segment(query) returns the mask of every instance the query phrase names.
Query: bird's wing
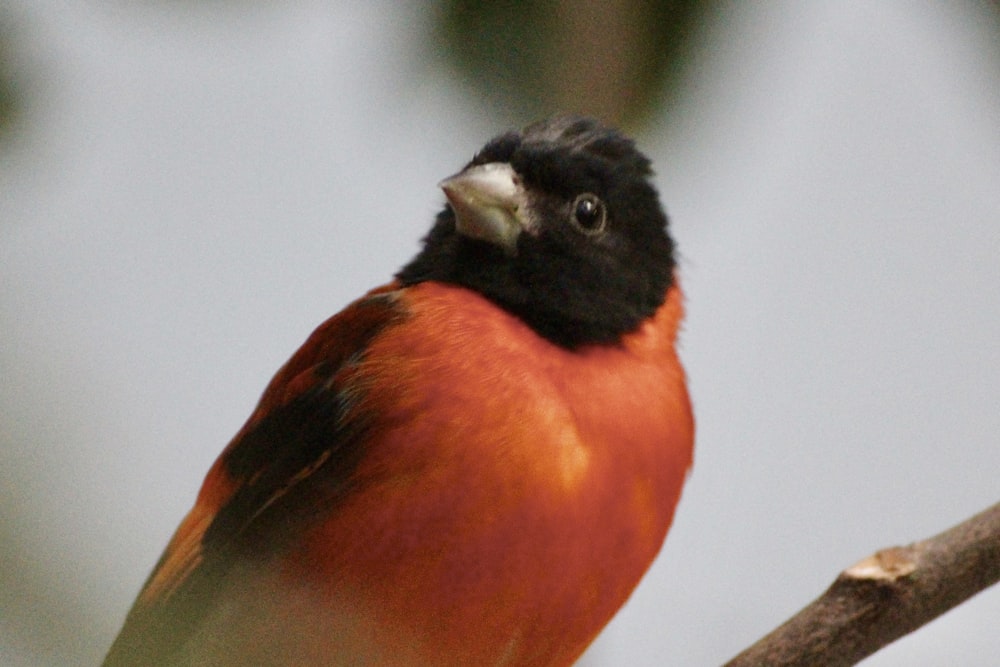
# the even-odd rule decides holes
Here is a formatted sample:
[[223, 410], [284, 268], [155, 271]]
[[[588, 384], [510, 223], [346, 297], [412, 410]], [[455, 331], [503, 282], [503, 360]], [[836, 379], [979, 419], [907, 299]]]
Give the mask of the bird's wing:
[[141, 591], [104, 663], [105, 667], [120, 665], [170, 665], [216, 602], [217, 585], [249, 556], [259, 561], [283, 549], [286, 536], [350, 492], [353, 471], [364, 453], [365, 436], [370, 430], [373, 416], [357, 406], [358, 390], [356, 374], [370, 342], [381, 332], [406, 316], [393, 284], [373, 291], [320, 326], [270, 383], [252, 416], [208, 472], [194, 508], [181, 524]]

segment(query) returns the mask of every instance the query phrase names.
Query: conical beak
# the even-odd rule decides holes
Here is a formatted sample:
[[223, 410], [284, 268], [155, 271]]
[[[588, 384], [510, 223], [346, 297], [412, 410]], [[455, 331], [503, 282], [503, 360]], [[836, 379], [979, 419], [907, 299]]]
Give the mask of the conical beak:
[[527, 226], [526, 196], [513, 167], [506, 163], [488, 163], [470, 167], [455, 175], [446, 179], [439, 184], [445, 194], [456, 217], [456, 230], [463, 235], [498, 245], [511, 254], [515, 253], [518, 236]]

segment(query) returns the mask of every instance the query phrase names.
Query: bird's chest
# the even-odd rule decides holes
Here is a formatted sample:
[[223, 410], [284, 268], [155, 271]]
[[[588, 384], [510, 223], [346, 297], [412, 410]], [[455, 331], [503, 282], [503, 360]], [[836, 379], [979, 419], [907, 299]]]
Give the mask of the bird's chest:
[[356, 474], [357, 491], [334, 517], [317, 528], [314, 548], [325, 550], [323, 579], [314, 583], [338, 600], [362, 601], [357, 622], [372, 633], [400, 638], [419, 655], [419, 645], [434, 646], [439, 660], [450, 651], [455, 662], [486, 664], [510, 659], [519, 664], [570, 662], [622, 604], [657, 553], [668, 528], [691, 453], [685, 424], [687, 404], [679, 371], [625, 354], [570, 357], [500, 332], [470, 329], [441, 332], [443, 340], [460, 342], [454, 349], [431, 340], [426, 349], [396, 346], [390, 337], [369, 363], [370, 394], [380, 396], [380, 429]]

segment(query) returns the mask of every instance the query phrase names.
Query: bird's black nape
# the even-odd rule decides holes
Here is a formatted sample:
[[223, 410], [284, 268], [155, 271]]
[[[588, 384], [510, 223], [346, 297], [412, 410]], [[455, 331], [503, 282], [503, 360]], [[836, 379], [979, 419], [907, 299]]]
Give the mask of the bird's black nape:
[[663, 302], [673, 281], [674, 245], [667, 232], [667, 220], [650, 180], [650, 163], [625, 136], [588, 118], [558, 116], [494, 138], [478, 153], [465, 169], [489, 163], [507, 163], [513, 168], [522, 197], [516, 215], [525, 221], [513, 251], [457, 232], [455, 212], [450, 205], [438, 215], [420, 253], [396, 275], [405, 286], [434, 280], [474, 289], [526, 322], [540, 335], [563, 347], [574, 348], [590, 344], [614, 344], [653, 314]]

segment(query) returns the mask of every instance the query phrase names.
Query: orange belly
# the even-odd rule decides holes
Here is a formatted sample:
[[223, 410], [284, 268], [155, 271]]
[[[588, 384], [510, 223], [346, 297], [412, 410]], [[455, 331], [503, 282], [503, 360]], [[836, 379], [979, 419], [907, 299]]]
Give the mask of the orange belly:
[[[441, 292], [423, 300], [408, 322], [373, 344], [368, 369], [383, 424], [357, 473], [357, 489], [332, 517], [315, 528], [280, 587], [303, 597], [300, 605], [326, 624], [315, 650], [333, 655], [343, 652], [364, 656], [359, 664], [561, 665], [573, 662], [627, 598], [662, 546], [691, 460], [693, 425], [682, 372], [672, 347], [681, 298], [675, 290], [656, 318], [628, 337], [622, 347], [565, 351], [532, 336], [513, 336], [504, 328], [524, 326], [514, 319], [476, 317], [487, 304], [472, 293], [429, 283], [416, 288]], [[431, 370], [440, 381], [414, 396], [401, 390], [406, 376], [426, 377]], [[433, 335], [408, 336], [404, 329], [428, 321], [438, 323]], [[488, 376], [493, 392], [485, 398], [477, 389]], [[402, 341], [425, 340], [426, 349], [406, 348]], [[305, 580], [302, 559], [316, 564]], [[475, 345], [474, 362], [464, 347]]]

